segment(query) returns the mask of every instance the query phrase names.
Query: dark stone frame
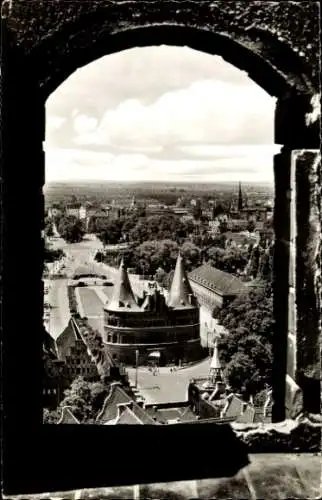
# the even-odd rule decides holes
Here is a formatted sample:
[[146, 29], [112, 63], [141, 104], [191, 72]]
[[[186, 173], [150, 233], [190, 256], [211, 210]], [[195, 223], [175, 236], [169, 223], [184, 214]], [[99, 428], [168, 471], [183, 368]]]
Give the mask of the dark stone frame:
[[[285, 381], [288, 321], [289, 247], [290, 233], [284, 222], [290, 219], [289, 208], [285, 202], [290, 186], [291, 151], [295, 149], [319, 149], [319, 121], [308, 126], [304, 117], [310, 110], [310, 99], [319, 92], [319, 10], [317, 2], [212, 2], [158, 2], [147, 1], [125, 2], [97, 0], [90, 2], [57, 2], [13, 0], [2, 5], [2, 140], [3, 148], [2, 199], [2, 248], [3, 259], [2, 328], [5, 334], [3, 344], [5, 432], [4, 476], [6, 493], [51, 491], [85, 487], [228, 475], [246, 463], [245, 454], [226, 427], [190, 426], [159, 428], [94, 428], [90, 426], [45, 426], [41, 424], [41, 395], [42, 291], [39, 286], [41, 282], [43, 245], [40, 235], [43, 224], [44, 153], [41, 146], [45, 135], [45, 116], [44, 103], [48, 95], [79, 66], [99, 57], [131, 46], [163, 43], [188, 45], [197, 49], [219, 54], [238, 67], [248, 71], [251, 77], [268, 92], [278, 97], [275, 128], [276, 142], [285, 147], [275, 160], [276, 212], [275, 306], [276, 320], [274, 383], [276, 422], [285, 417]], [[305, 282], [316, 305], [309, 321], [320, 332], [317, 318], [321, 285], [313, 287], [313, 279], [319, 265], [316, 259], [306, 259], [309, 271], [297, 277], [300, 283]], [[24, 298], [15, 291], [15, 284], [19, 282], [21, 241], [34, 243], [24, 274], [33, 306], [28, 306]], [[302, 197], [308, 200], [305, 212], [298, 205], [297, 220], [308, 223], [312, 202], [309, 160], [306, 173], [301, 171]], [[210, 436], [222, 452], [209, 462], [208, 457], [203, 458], [199, 443], [208, 445]], [[155, 463], [141, 446], [143, 441], [156, 443], [159, 450]], [[17, 209], [27, 214], [28, 224], [23, 223], [17, 232]], [[299, 329], [311, 305], [304, 302], [298, 323]], [[121, 464], [131, 451], [135, 450], [135, 459], [130, 459], [130, 468]], [[297, 254], [297, 269], [304, 268], [300, 250]], [[306, 244], [307, 238], [298, 239], [298, 245]]]

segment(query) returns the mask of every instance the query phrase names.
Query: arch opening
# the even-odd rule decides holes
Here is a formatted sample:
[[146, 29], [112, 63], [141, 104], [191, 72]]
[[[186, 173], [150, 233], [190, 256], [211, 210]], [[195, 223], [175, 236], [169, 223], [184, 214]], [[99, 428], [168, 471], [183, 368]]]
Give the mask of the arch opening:
[[[192, 49], [212, 55], [220, 56], [229, 63], [248, 74], [251, 79], [271, 95], [281, 97], [292, 88], [304, 92], [310, 90], [310, 82], [306, 74], [308, 70], [298, 56], [284, 43], [272, 37], [268, 40], [266, 35], [265, 51], [260, 40], [257, 44], [258, 33], [249, 36], [231, 37], [228, 33], [217, 33], [209, 30], [175, 24], [158, 24], [150, 26], [133, 27], [129, 29], [121, 28], [111, 32], [101, 27], [105, 25], [102, 19], [93, 21], [91, 32], [93, 36], [89, 40], [88, 19], [85, 15], [85, 19], [77, 24], [67, 25], [47, 42], [43, 42], [31, 55], [40, 71], [39, 78], [46, 99], [66, 78], [76, 70], [102, 57], [135, 47], [143, 47], [152, 45], [186, 46]], [[68, 51], [64, 46], [62, 39], [68, 40]], [[43, 60], [41, 67], [38, 63], [39, 59]], [[275, 56], [270, 59], [270, 53]]]

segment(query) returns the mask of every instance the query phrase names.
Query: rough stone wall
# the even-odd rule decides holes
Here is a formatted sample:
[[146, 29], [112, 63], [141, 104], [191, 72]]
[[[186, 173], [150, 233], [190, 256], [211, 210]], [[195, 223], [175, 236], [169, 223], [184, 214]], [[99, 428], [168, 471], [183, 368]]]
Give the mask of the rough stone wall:
[[[161, 6], [162, 2], [146, 1], [113, 1], [97, 0], [81, 2], [77, 0], [36, 1], [32, 0], [13, 0], [2, 10], [8, 19], [8, 25], [10, 32], [10, 43], [32, 58], [43, 58], [43, 64], [38, 69], [42, 85], [51, 91], [55, 73], [69, 71], [62, 66], [57, 70], [58, 61], [72, 57], [68, 64], [78, 67], [82, 62], [77, 51], [82, 50], [83, 54], [87, 53], [87, 47], [91, 46], [88, 63], [93, 59], [93, 53], [97, 51], [96, 57], [115, 51], [120, 50], [117, 39], [113, 43], [108, 37], [128, 30], [128, 36], [135, 28], [163, 26], [179, 26], [192, 29], [202, 30], [205, 38], [211, 34], [216, 34], [216, 39], [207, 38], [210, 43], [209, 51], [220, 54], [238, 67], [249, 72], [253, 78], [274, 94], [275, 85], [262, 70], [266, 64], [275, 71], [279, 86], [283, 80], [285, 86], [294, 86], [299, 90], [319, 88], [319, 2], [270, 2], [269, 8], [266, 2], [187, 1], [183, 3], [172, 0], [166, 2], [166, 8]], [[187, 31], [182, 40], [178, 34], [172, 37], [172, 43], [187, 43]], [[133, 44], [148, 44], [148, 40], [141, 39], [134, 33]], [[255, 54], [260, 58], [254, 66], [254, 59]], [[195, 37], [194, 43], [205, 44]], [[259, 63], [265, 64], [260, 70]]]
[[[165, 2], [143, 1], [56, 1], [11, 0], [2, 3], [2, 112], [3, 178], [2, 206], [4, 223], [1, 236], [4, 255], [3, 269], [2, 326], [4, 330], [4, 370], [8, 381], [4, 389], [6, 451], [10, 450], [9, 462], [15, 464], [13, 475], [5, 477], [7, 491], [18, 491], [16, 471], [20, 470], [18, 487], [29, 492], [31, 483], [41, 482], [42, 492], [47, 489], [55, 476], [65, 478], [64, 489], [71, 489], [73, 481], [91, 481], [94, 471], [87, 462], [84, 470], [84, 456], [95, 457], [91, 446], [94, 438], [82, 435], [80, 453], [73, 456], [74, 476], [68, 453], [62, 453], [61, 444], [49, 434], [37, 436], [22, 429], [21, 408], [30, 408], [24, 415], [23, 424], [33, 429], [42, 419], [40, 374], [42, 369], [39, 347], [42, 341], [38, 332], [42, 331], [42, 297], [41, 290], [43, 246], [40, 235], [43, 224], [44, 153], [41, 144], [45, 137], [45, 100], [54, 89], [77, 68], [101, 56], [133, 46], [163, 43], [184, 45], [218, 54], [244, 71], [268, 92], [281, 98], [289, 91], [293, 92], [293, 104], [285, 106], [287, 113], [275, 141], [290, 149], [319, 149], [319, 140], [311, 141], [304, 129], [295, 125], [296, 115], [304, 116], [305, 106], [299, 106], [298, 94], [304, 94], [304, 100], [316, 100], [306, 118], [318, 124], [320, 55], [319, 34], [319, 2], [253, 2], [169, 1]], [[305, 267], [310, 266], [309, 275], [310, 291], [314, 290], [316, 310], [320, 307], [321, 289], [320, 260], [321, 238], [313, 224], [306, 241], [311, 249], [309, 258], [305, 255]], [[24, 281], [28, 283], [28, 293], [33, 299], [33, 308], [24, 300], [20, 301], [18, 316], [16, 291], [12, 284], [21, 281], [20, 255], [21, 241], [32, 242], [32, 251], [24, 271]], [[306, 178], [306, 192], [321, 216], [320, 187], [314, 180], [321, 179], [321, 170], [318, 164]], [[16, 231], [17, 199], [21, 206], [28, 207], [28, 224], [21, 224]], [[140, 475], [143, 463], [149, 466], [149, 457], [140, 454], [140, 447], [134, 444], [141, 459], [131, 465], [131, 473]], [[97, 484], [106, 484], [106, 465], [103, 471], [95, 461], [95, 472], [98, 478]], [[287, 247], [280, 233], [281, 240], [278, 244], [281, 258], [288, 262]], [[180, 458], [187, 478], [191, 449]], [[153, 470], [171, 470], [171, 454], [166, 464], [153, 463]], [[69, 435], [69, 445], [76, 450], [80, 439]], [[28, 318], [29, 336], [21, 326], [21, 317]], [[117, 478], [118, 470], [112, 462], [108, 468], [110, 474]], [[277, 333], [282, 336], [288, 324], [283, 320]], [[283, 268], [280, 284], [288, 285], [288, 276], [283, 276]], [[321, 333], [321, 317], [315, 335]], [[115, 465], [121, 459], [116, 448]], [[297, 255], [307, 251], [297, 246]], [[277, 375], [285, 375], [284, 366]], [[200, 460], [203, 470], [208, 465]], [[165, 449], [173, 444], [165, 441]], [[186, 440], [177, 445], [184, 448]], [[298, 308], [298, 318], [303, 314]]]

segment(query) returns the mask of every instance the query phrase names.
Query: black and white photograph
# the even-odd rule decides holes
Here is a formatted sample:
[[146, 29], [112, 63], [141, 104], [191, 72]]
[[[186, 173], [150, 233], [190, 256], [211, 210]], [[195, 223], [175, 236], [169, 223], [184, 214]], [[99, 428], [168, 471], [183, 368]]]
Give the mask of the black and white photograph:
[[[3, 248], [10, 256], [4, 266], [3, 322], [5, 355], [16, 356], [15, 366], [5, 360], [8, 377], [7, 401], [12, 449], [33, 449], [28, 429], [38, 429], [41, 444], [25, 470], [21, 456], [22, 491], [9, 480], [5, 498], [57, 498], [243, 498], [317, 497], [320, 486], [319, 458], [321, 438], [321, 260], [320, 47], [318, 39], [321, 12], [317, 2], [167, 2], [45, 1], [6, 0], [2, 5], [4, 106]], [[90, 433], [115, 454], [105, 479], [103, 463], [96, 467]], [[131, 465], [130, 481], [116, 466], [127, 447], [114, 444], [123, 434], [137, 455], [128, 455]], [[207, 463], [207, 472], [173, 474], [176, 462], [189, 463], [189, 453], [195, 462]], [[15, 434], [22, 408], [28, 407], [24, 431]], [[56, 478], [65, 478], [50, 492], [50, 464], [54, 464]], [[208, 472], [207, 447], [215, 448], [213, 472]], [[42, 462], [34, 491], [29, 472]], [[21, 206], [18, 220], [9, 215], [17, 202]], [[76, 457], [66, 480], [69, 451]], [[36, 181], [16, 168], [34, 170]], [[32, 251], [25, 264], [20, 260], [29, 245]], [[83, 468], [80, 449], [92, 464]], [[164, 463], [170, 476], [161, 476]], [[28, 329], [20, 321], [28, 317]]]
[[[281, 149], [274, 144], [273, 131], [275, 100], [242, 72], [220, 58], [184, 47], [162, 45], [130, 49], [101, 58], [75, 72], [49, 98], [46, 105], [45, 227], [44, 318], [52, 364], [59, 367], [61, 377], [44, 379], [44, 422], [92, 424], [172, 424], [206, 418], [221, 422], [270, 422], [273, 318], [272, 283], [272, 264], [274, 233], [272, 221], [274, 199], [273, 156]], [[205, 410], [200, 408], [199, 399], [208, 401]]]

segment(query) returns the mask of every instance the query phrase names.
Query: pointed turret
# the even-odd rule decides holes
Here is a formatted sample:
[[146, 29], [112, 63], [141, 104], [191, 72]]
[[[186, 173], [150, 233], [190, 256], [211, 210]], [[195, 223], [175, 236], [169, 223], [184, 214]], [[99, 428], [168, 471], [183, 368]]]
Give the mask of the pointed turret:
[[213, 383], [219, 382], [223, 381], [221, 364], [219, 358], [218, 348], [217, 344], [217, 340], [215, 338], [214, 343], [214, 347], [212, 359], [210, 364], [210, 368], [209, 377]]
[[122, 259], [119, 270], [116, 280], [112, 297], [110, 301], [107, 305], [105, 309], [109, 311], [117, 311], [121, 310], [134, 311], [140, 311], [140, 308], [137, 303], [134, 296], [128, 275], [127, 271], [124, 264], [124, 260]]
[[238, 199], [238, 211], [241, 211], [243, 208], [243, 200], [242, 193], [241, 182], [239, 182], [239, 186]]
[[194, 308], [197, 308], [197, 303], [188, 279], [184, 266], [183, 259], [180, 253], [179, 254], [177, 260], [173, 278], [167, 302], [168, 307], [179, 309]]
[[130, 204], [131, 208], [135, 208], [136, 206], [136, 200], [135, 196], [133, 196], [131, 202], [131, 206]]

